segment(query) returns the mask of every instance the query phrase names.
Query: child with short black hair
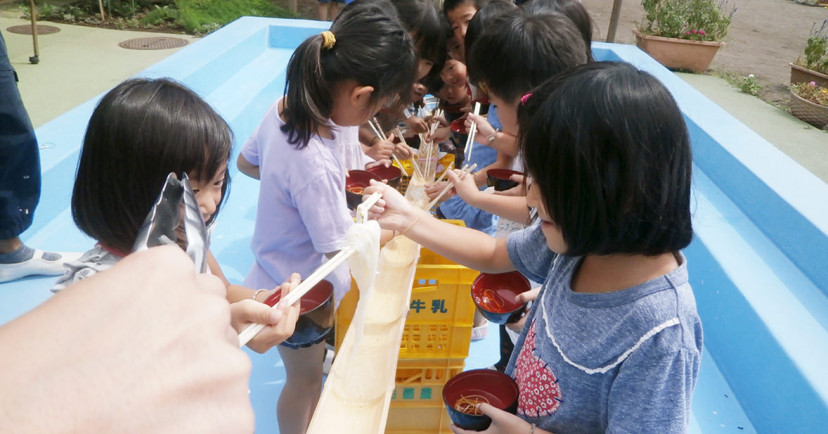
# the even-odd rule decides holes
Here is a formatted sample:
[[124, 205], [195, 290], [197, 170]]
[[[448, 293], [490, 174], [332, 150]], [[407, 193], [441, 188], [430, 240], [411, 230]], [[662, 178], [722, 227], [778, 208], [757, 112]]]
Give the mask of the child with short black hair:
[[[371, 119], [381, 107], [400, 94], [408, 92], [414, 80], [417, 59], [410, 37], [401, 24], [391, 3], [384, 0], [356, 0], [344, 8], [329, 30], [308, 38], [297, 47], [287, 67], [285, 95], [274, 103], [242, 149], [236, 164], [243, 173], [261, 180], [256, 221], [251, 243], [256, 260], [244, 282], [255, 287], [265, 287], [284, 278], [286, 274], [295, 271], [305, 275], [316, 269], [339, 250], [353, 221], [345, 199], [346, 166], [342, 156], [354, 145], [359, 126]], [[302, 433], [306, 431], [321, 391], [325, 342], [321, 341], [306, 347], [278, 346], [286, 371], [286, 381], [278, 401], [277, 412], [280, 432], [284, 434]], [[326, 278], [333, 284], [337, 304], [351, 286], [347, 265], [342, 265]]]
[[[520, 147], [529, 179], [528, 202], [537, 212], [536, 224], [505, 239], [494, 239], [478, 232], [440, 222], [410, 204], [394, 190], [375, 183], [365, 193], [382, 192], [384, 196], [371, 211], [382, 227], [396, 230], [449, 259], [479, 270], [497, 273], [516, 269], [533, 280], [544, 282], [507, 368], [520, 388], [517, 416], [481, 403], [477, 409], [493, 418], [488, 433], [609, 432], [687, 432], [690, 416], [690, 406], [702, 353], [702, 330], [688, 278], [686, 259], [681, 252], [692, 240], [690, 201], [692, 158], [689, 137], [681, 113], [668, 90], [657, 79], [627, 64], [604, 62], [584, 65], [555, 77], [531, 92], [520, 109]], [[454, 433], [472, 434], [454, 426]]]
[[[141, 227], [157, 198], [169, 174], [187, 174], [205, 223], [209, 225], [213, 223], [227, 194], [230, 179], [227, 165], [232, 149], [232, 132], [224, 120], [194, 92], [182, 85], [167, 79], [149, 79], [139, 78], [125, 81], [106, 93], [94, 109], [84, 138], [71, 200], [72, 217], [80, 230], [97, 241], [96, 245], [77, 260], [66, 264], [66, 272], [52, 289], [57, 292], [112, 266], [131, 252]], [[271, 309], [262, 303], [249, 303], [255, 301], [264, 301], [275, 290], [261, 291], [230, 284], [212, 253], [208, 251], [206, 257], [210, 272], [223, 280], [227, 291], [226, 298], [240, 307], [267, 315]], [[288, 328], [268, 327], [247, 345], [258, 352], [263, 352], [290, 336], [298, 313], [298, 305], [288, 311], [284, 305], [270, 324], [277, 325], [282, 321], [290, 323]], [[281, 281], [268, 286], [258, 286], [253, 288], [278, 288]]]

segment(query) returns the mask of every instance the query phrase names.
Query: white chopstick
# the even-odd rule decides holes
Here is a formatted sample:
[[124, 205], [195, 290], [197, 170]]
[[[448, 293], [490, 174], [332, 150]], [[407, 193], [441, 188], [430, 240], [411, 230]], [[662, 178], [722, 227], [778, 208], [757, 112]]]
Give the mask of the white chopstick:
[[[466, 161], [470, 161], [471, 159], [474, 141], [475, 136], [477, 131], [477, 123], [473, 122], [468, 134], [467, 138], [466, 147], [467, 149], [465, 150], [467, 154]], [[474, 108], [474, 114], [478, 116], [482, 105], [478, 102], [476, 102]]]
[[[355, 253], [357, 251], [352, 247], [348, 246], [339, 251], [335, 256], [318, 268], [280, 300], [291, 306], [295, 303], [311, 289]], [[239, 336], [240, 347], [244, 346], [267, 326], [263, 324], [250, 324], [243, 329]]]
[[376, 192], [365, 198], [364, 198], [362, 203], [357, 206], [356, 213], [356, 223], [360, 224], [365, 223], [368, 219], [368, 210], [382, 197], [382, 193]]
[[[454, 185], [453, 183], [449, 182], [446, 186], [428, 205], [425, 209], [428, 210], [432, 208]], [[477, 167], [476, 163], [471, 166], [464, 165], [460, 179], [462, 179], [469, 173]]]

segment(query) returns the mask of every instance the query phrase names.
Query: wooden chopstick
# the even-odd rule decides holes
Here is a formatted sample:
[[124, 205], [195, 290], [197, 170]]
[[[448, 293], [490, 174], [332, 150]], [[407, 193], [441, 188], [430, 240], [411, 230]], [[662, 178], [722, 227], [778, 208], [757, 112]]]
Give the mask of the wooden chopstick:
[[[425, 209], [427, 210], [432, 208], [454, 185], [453, 183], [449, 182], [446, 186], [428, 205]], [[464, 179], [465, 176], [477, 167], [476, 163], [471, 166], [464, 165], [460, 179]]]
[[[288, 305], [292, 305], [298, 301], [311, 289], [355, 253], [357, 251], [352, 247], [348, 246], [339, 251], [335, 256], [318, 268], [299, 284], [288, 293], [283, 299]], [[263, 324], [250, 324], [243, 329], [239, 336], [240, 347], [244, 346], [262, 330], [267, 326]]]
[[[468, 156], [466, 157], [466, 161], [470, 161], [471, 159], [474, 141], [475, 136], [477, 131], [477, 123], [473, 122], [470, 128], [468, 136], [467, 135], [466, 149]], [[479, 115], [481, 104], [478, 102], [476, 102], [474, 108], [474, 114]]]

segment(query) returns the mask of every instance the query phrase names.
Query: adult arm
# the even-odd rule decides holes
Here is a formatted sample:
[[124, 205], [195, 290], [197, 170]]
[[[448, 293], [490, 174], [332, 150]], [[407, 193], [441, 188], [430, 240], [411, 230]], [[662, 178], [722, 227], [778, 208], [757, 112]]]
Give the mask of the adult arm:
[[108, 270], [74, 284], [30, 312], [0, 328], [0, 347], [7, 349], [0, 375], [0, 390], [13, 393], [0, 393], [0, 432], [202, 432], [217, 433], [254, 431], [254, 418], [248, 395], [250, 360], [238, 348], [236, 334], [230, 326], [230, 311], [222, 282], [213, 276], [196, 274], [189, 258], [176, 246], [164, 246], [130, 255]]

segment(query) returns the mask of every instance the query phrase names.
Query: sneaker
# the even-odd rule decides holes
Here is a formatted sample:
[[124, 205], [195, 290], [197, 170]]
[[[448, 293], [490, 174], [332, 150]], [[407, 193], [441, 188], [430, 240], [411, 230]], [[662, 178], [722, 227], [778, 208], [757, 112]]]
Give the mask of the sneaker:
[[80, 257], [80, 253], [52, 253], [47, 256], [56, 256], [56, 259], [46, 259], [43, 251], [35, 249], [34, 254], [30, 259], [22, 262], [6, 264], [0, 264], [0, 283], [14, 280], [33, 275], [62, 275], [64, 272], [64, 263], [70, 261], [76, 260]]
[[488, 332], [489, 324], [487, 319], [485, 322], [480, 325], [476, 326], [472, 328], [471, 337], [471, 341], [478, 341], [483, 339], [487, 337]]

